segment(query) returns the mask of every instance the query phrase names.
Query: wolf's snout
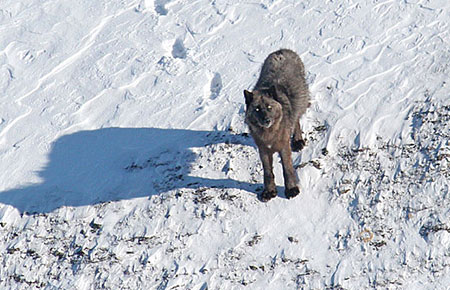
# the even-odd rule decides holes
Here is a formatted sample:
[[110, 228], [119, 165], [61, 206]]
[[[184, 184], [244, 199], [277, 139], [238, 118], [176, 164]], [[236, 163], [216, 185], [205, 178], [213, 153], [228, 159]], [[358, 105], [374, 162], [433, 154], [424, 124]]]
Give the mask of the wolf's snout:
[[272, 122], [270, 118], [265, 117], [265, 118], [262, 119], [261, 126], [267, 128], [269, 128], [272, 124]]
[[265, 126], [269, 125], [271, 122], [270, 118], [266, 117], [262, 117], [264, 118], [261, 118], [261, 124]]

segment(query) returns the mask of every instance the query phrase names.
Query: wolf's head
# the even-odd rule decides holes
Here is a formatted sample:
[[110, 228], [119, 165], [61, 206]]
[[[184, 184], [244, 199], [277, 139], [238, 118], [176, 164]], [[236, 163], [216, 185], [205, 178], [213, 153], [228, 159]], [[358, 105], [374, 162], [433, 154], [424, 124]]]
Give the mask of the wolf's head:
[[244, 90], [244, 94], [246, 103], [246, 120], [248, 124], [256, 126], [263, 128], [269, 128], [279, 120], [281, 119], [282, 115], [282, 107], [280, 103], [275, 100], [276, 89], [273, 87], [269, 89], [256, 90], [251, 92]]

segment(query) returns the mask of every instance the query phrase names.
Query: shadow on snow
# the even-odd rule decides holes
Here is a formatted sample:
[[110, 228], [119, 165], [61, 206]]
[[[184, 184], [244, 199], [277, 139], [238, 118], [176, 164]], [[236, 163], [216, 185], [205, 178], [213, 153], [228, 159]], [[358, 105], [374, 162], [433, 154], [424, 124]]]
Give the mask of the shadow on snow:
[[47, 213], [64, 206], [79, 206], [92, 205], [104, 202], [137, 198], [160, 194], [172, 189], [209, 187], [242, 189], [255, 193], [260, 184], [253, 184], [230, 179], [212, 179], [192, 176], [188, 175], [196, 157], [191, 148], [221, 143], [232, 143], [252, 146], [251, 138], [222, 131], [197, 131], [173, 129], [141, 128], [108, 128], [91, 131], [82, 131], [61, 137], [53, 143], [48, 163], [38, 174], [42, 179], [41, 183], [6, 191], [0, 193], [0, 203], [12, 205], [22, 213], [32, 214]]

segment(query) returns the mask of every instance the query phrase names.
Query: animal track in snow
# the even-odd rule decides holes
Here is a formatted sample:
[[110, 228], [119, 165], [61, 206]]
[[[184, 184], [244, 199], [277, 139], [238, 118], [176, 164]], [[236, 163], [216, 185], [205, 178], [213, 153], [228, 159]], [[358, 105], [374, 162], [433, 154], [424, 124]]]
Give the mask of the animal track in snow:
[[174, 58], [178, 58], [185, 59], [186, 57], [186, 49], [184, 45], [182, 40], [179, 38], [178, 38], [173, 45], [172, 50], [172, 55]]
[[162, 16], [164, 16], [168, 14], [168, 11], [165, 6], [169, 1], [165, 0], [156, 0], [154, 4], [155, 9], [156, 13]]
[[215, 73], [211, 81], [210, 88], [210, 98], [213, 99], [217, 98], [221, 91], [223, 86], [222, 83], [222, 79], [220, 74], [219, 73]]

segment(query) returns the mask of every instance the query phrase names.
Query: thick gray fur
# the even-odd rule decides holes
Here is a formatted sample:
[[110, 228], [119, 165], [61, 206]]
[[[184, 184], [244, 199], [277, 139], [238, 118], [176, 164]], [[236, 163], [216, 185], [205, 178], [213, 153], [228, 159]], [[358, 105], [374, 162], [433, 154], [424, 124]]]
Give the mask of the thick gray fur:
[[252, 92], [244, 90], [246, 106], [246, 122], [249, 126], [250, 132], [258, 147], [264, 171], [264, 189], [259, 198], [266, 202], [277, 195], [273, 172], [273, 153], [279, 152], [282, 162], [286, 198], [292, 198], [299, 194], [296, 175], [292, 163], [291, 150], [298, 151], [302, 149], [305, 144], [299, 122], [300, 117], [306, 111], [310, 104], [308, 87], [305, 80], [305, 69], [300, 57], [294, 52], [287, 49], [282, 49], [270, 54], [264, 62], [259, 79]]
[[270, 54], [265, 60], [261, 70], [260, 76], [253, 90], [260, 90], [274, 86], [283, 94], [279, 94], [280, 97], [287, 97], [288, 101], [284, 99], [284, 103], [290, 107], [289, 116], [292, 122], [298, 121], [299, 117], [305, 113], [310, 104], [310, 97], [308, 87], [305, 78], [305, 70], [304, 65], [299, 56], [294, 51], [287, 49], [281, 49]]

